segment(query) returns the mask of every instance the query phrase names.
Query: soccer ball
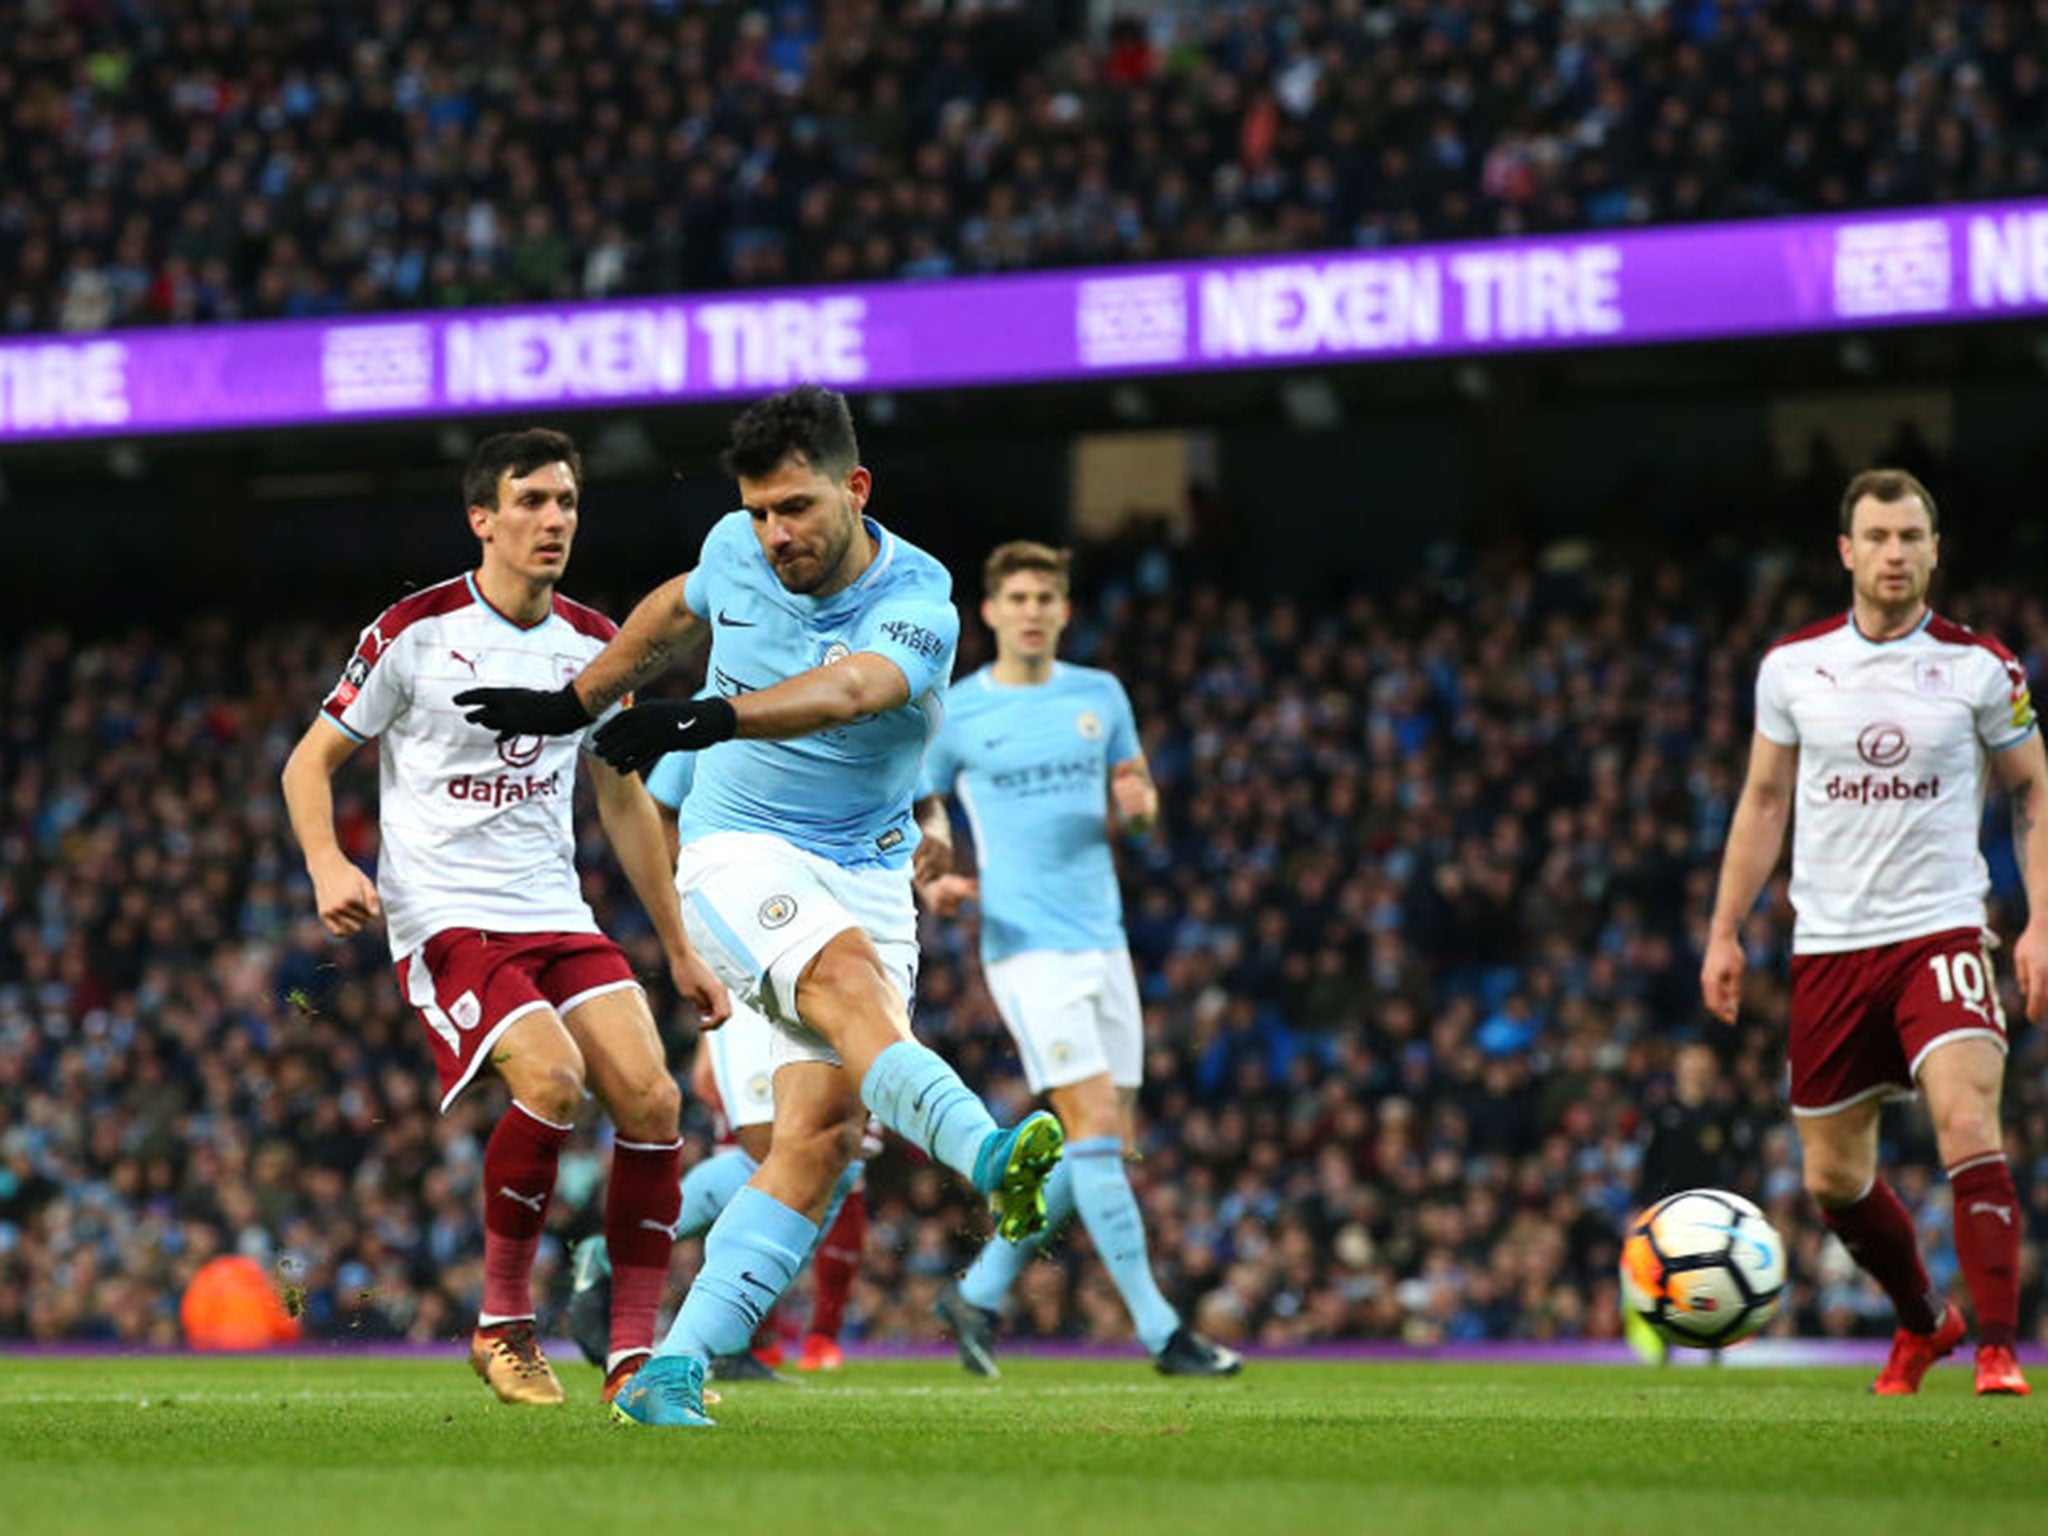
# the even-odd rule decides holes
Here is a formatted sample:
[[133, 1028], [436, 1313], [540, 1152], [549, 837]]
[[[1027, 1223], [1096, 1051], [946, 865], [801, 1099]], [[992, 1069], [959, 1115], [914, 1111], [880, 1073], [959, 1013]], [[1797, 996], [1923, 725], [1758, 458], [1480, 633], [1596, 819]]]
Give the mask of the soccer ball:
[[1741, 1196], [1722, 1190], [1696, 1189], [1669, 1195], [1639, 1214], [1630, 1225], [1622, 1254], [1620, 1280], [1624, 1303], [1675, 1345], [1713, 1349], [1748, 1338], [1767, 1324], [1779, 1307], [1786, 1277], [1784, 1243], [1757, 1207]]

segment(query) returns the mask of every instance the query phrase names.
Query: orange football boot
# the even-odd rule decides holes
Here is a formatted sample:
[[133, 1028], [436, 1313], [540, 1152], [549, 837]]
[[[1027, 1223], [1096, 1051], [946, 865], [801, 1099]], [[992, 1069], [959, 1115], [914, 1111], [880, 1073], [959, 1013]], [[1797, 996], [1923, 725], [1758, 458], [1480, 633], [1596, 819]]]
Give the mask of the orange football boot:
[[1952, 1302], [1947, 1304], [1943, 1318], [1933, 1334], [1919, 1334], [1903, 1328], [1896, 1330], [1886, 1365], [1870, 1389], [1875, 1395], [1912, 1395], [1918, 1392], [1923, 1377], [1934, 1363], [1952, 1353], [1965, 1337], [1968, 1328], [1960, 1312]]

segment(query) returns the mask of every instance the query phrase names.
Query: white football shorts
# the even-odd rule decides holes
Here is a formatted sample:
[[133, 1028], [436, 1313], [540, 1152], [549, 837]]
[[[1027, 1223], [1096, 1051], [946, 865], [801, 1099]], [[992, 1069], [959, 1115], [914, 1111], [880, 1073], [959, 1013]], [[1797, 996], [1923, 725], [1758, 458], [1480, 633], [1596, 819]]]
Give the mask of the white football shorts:
[[851, 928], [865, 931], [909, 1010], [914, 1000], [918, 963], [915, 913], [908, 870], [878, 867], [849, 870], [766, 833], [720, 831], [693, 840], [681, 847], [676, 880], [687, 933], [739, 1000], [758, 1010], [773, 1025], [771, 1062], [820, 1061], [838, 1065], [838, 1054], [796, 1016], [796, 988], [803, 970], [831, 939]]
[[1081, 952], [1029, 951], [986, 966], [986, 979], [1001, 1016], [1017, 1044], [1031, 1089], [1036, 1093], [1071, 1085], [1106, 1072], [1118, 1088], [1135, 1089], [1142, 1083], [1144, 1041], [1141, 1008], [1133, 966], [1127, 949]]
[[720, 1027], [702, 1034], [702, 1048], [709, 1050], [711, 1067], [727, 1125], [733, 1129], [774, 1123], [774, 1042], [777, 1031], [759, 1011], [734, 996], [732, 1016]]

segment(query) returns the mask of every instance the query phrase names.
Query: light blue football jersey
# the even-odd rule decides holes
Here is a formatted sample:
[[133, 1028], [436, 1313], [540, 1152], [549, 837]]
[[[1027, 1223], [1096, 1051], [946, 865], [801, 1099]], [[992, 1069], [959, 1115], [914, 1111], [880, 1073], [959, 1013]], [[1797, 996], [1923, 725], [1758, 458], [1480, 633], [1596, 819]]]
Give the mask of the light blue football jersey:
[[788, 741], [732, 740], [701, 755], [678, 824], [683, 842], [724, 830], [767, 833], [847, 868], [905, 866], [919, 838], [911, 810], [923, 753], [939, 724], [960, 625], [951, 597], [951, 578], [940, 562], [868, 519], [865, 526], [879, 547], [871, 565], [852, 586], [823, 599], [786, 592], [754, 536], [749, 513], [740, 509], [714, 524], [684, 591], [689, 608], [713, 626], [707, 686], [728, 699], [758, 690], [853, 653], [876, 653], [898, 665], [909, 683], [910, 700], [900, 707], [807, 737]]
[[[647, 775], [646, 786], [651, 796], [660, 804], [673, 811], [680, 809], [694, 782], [698, 752], [679, 751], [666, 754]], [[699, 689], [694, 698], [710, 697], [712, 691], [708, 687]]]
[[648, 775], [646, 785], [649, 793], [660, 804], [672, 810], [678, 810], [688, 795], [694, 781], [697, 752], [678, 751], [666, 754]]
[[986, 667], [959, 682], [950, 693], [943, 727], [927, 753], [921, 794], [953, 794], [968, 816], [979, 861], [983, 958], [988, 963], [1029, 951], [1088, 951], [1120, 948], [1126, 943], [1108, 825], [1110, 769], [1141, 754], [1129, 696], [1115, 676], [1099, 669], [1057, 662], [1046, 683], [1024, 686], [1001, 686]]

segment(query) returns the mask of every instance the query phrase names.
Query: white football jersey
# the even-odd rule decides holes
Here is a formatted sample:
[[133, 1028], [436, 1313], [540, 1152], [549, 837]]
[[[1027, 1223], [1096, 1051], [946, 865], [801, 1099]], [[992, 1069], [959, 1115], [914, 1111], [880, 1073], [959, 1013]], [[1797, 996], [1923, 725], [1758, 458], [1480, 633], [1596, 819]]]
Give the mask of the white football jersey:
[[1796, 913], [1794, 953], [1844, 952], [1983, 924], [1989, 879], [1978, 841], [1987, 756], [2016, 746], [2036, 730], [2025, 668], [1998, 642], [1931, 613], [1918, 629], [1884, 643], [1867, 640], [1844, 613], [1782, 638], [1765, 656], [1756, 683], [1756, 729], [1768, 740], [1799, 749], [1790, 894]]
[[469, 575], [419, 591], [385, 610], [366, 630], [322, 711], [329, 721], [355, 739], [380, 741], [380, 853], [377, 886], [394, 958], [404, 958], [438, 931], [456, 927], [502, 932], [597, 932], [575, 868], [572, 804], [581, 734], [496, 741], [492, 732], [467, 722], [452, 695], [478, 685], [555, 689], [574, 678], [617, 630], [608, 618], [556, 594], [550, 614], [532, 628], [518, 625], [488, 604]]

